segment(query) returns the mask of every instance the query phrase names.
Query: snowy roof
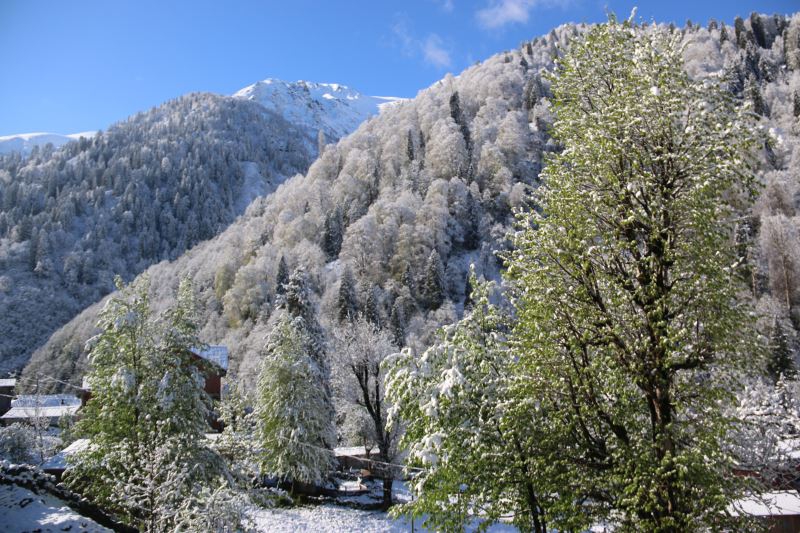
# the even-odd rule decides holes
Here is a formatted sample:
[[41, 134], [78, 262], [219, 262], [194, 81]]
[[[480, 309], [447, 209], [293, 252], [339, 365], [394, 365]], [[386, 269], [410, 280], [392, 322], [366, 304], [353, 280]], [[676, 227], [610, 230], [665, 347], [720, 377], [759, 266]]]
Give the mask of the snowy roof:
[[68, 457], [86, 449], [90, 443], [90, 439], [78, 439], [42, 464], [41, 468], [45, 470], [65, 470], [67, 466], [67, 457]]
[[47, 407], [81, 405], [81, 400], [74, 395], [68, 394], [54, 394], [52, 395], [19, 395], [11, 401], [11, 407], [32, 407], [36, 406]]
[[336, 457], [355, 456], [355, 457], [364, 456], [368, 455], [364, 446], [355, 446], [353, 447], [339, 447], [334, 449], [334, 453]]
[[755, 495], [734, 502], [731, 506], [731, 511], [737, 515], [741, 513], [752, 516], [789, 516], [800, 515], [800, 494], [795, 491], [778, 491]]
[[193, 348], [191, 351], [197, 355], [208, 361], [213, 363], [221, 368], [222, 370], [227, 371], [228, 367], [228, 348], [223, 345], [210, 345], [204, 350], [200, 350]]
[[39, 407], [33, 406], [17, 407], [13, 407], [0, 418], [5, 419], [27, 419], [39, 417], [56, 418], [66, 415], [75, 415], [80, 408], [80, 404], [76, 405], [41, 406]]
[[5, 388], [12, 387], [12, 388], [16, 386], [16, 378], [4, 378], [0, 379], [0, 388]]

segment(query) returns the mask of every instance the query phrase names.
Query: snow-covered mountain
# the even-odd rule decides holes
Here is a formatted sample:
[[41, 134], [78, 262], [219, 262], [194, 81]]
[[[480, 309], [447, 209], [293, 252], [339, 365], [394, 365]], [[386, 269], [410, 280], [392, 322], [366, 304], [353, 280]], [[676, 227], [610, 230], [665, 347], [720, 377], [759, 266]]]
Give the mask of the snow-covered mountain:
[[49, 143], [53, 145], [54, 148], [58, 148], [67, 143], [73, 140], [77, 140], [82, 137], [90, 139], [96, 135], [97, 131], [89, 131], [65, 135], [54, 133], [42, 132], [18, 134], [4, 136], [0, 136], [0, 155], [14, 151], [22, 152], [24, 154], [29, 154], [35, 145], [42, 147]]
[[[181, 97], [113, 125], [87, 142], [68, 142], [82, 135], [27, 134], [3, 137], [8, 150], [0, 150], [0, 317], [0, 374], [22, 366], [33, 350], [42, 344], [57, 328], [112, 289], [114, 274], [130, 279], [155, 262], [176, 258], [193, 246], [222, 232], [257, 197], [271, 192], [288, 177], [306, 171], [317, 154], [317, 133], [322, 129], [329, 144], [353, 132], [365, 118], [379, 113], [380, 105], [395, 99], [367, 97], [340, 85], [268, 81], [240, 90], [237, 97], [198, 93]], [[50, 141], [55, 150], [32, 150]]]
[[235, 93], [232, 97], [256, 101], [268, 109], [282, 115], [288, 122], [309, 128], [322, 129], [328, 140], [338, 139], [352, 132], [366, 119], [379, 113], [381, 108], [402, 99], [393, 97], [366, 96], [346, 86], [333, 83], [318, 83], [302, 81], [292, 82], [269, 78], [246, 87]]

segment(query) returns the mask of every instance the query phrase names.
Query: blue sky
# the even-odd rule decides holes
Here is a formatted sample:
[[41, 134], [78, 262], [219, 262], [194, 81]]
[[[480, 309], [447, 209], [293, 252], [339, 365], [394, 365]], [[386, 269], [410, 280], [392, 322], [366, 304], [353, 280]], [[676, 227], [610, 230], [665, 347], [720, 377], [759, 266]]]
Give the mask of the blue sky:
[[187, 2], [108, 0], [70, 1], [0, 0], [0, 135], [38, 131], [67, 133], [104, 128], [116, 121], [187, 92], [206, 91], [228, 94], [266, 77], [344, 83], [366, 94], [411, 97], [449, 72], [458, 73], [470, 64], [544, 33], [563, 22], [595, 22], [604, 20], [607, 8], [625, 17], [636, 4], [640, 18], [682, 24], [688, 19], [705, 24], [711, 17], [731, 23], [736, 15], [746, 16], [752, 11], [787, 14], [800, 8], [795, 0], [757, 1], [714, 0], [633, 2], [612, 0], [484, 0], [330, 1], [290, 0], [253, 2], [196, 0]]

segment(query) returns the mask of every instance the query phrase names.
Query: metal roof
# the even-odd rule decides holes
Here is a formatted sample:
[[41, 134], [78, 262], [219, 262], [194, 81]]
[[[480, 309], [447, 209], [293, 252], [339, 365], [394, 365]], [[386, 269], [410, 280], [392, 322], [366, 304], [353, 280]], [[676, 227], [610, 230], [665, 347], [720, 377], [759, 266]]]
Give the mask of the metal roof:
[[5, 419], [28, 419], [40, 417], [45, 418], [58, 418], [64, 415], [70, 416], [75, 415], [80, 408], [80, 404], [76, 405], [41, 406], [39, 407], [32, 406], [20, 407], [13, 407], [0, 418]]
[[90, 445], [90, 439], [83, 438], [75, 441], [57, 454], [50, 458], [41, 465], [41, 468], [45, 470], [64, 470], [68, 467], [67, 457], [84, 450]]
[[68, 405], [81, 405], [81, 400], [77, 396], [70, 394], [55, 394], [51, 395], [19, 395], [15, 398], [11, 400], [11, 407], [32, 407], [36, 406], [45, 407], [52, 407]]
[[227, 346], [221, 345], [209, 345], [206, 350], [201, 350], [194, 348], [190, 351], [206, 360], [213, 363], [218, 366], [224, 371], [228, 371], [228, 364], [229, 354]]
[[0, 388], [16, 387], [16, 378], [3, 378], [1, 379], [0, 380]]

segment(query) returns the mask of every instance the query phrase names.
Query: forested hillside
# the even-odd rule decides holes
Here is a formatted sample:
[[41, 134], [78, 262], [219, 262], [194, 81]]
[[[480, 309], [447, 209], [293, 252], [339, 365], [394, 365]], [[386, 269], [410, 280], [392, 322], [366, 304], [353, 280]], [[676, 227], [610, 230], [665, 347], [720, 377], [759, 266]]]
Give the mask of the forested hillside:
[[35, 147], [28, 158], [16, 152], [0, 157], [0, 313], [2, 317], [0, 348], [0, 369], [8, 370], [25, 363], [30, 352], [45, 341], [54, 330], [112, 289], [115, 274], [129, 279], [158, 261], [175, 259], [196, 243], [214, 236], [232, 222], [256, 196], [269, 192], [285, 177], [305, 170], [315, 154], [315, 133], [296, 127], [254, 102], [206, 94], [192, 94], [137, 115], [90, 139], [71, 142], [59, 149]]
[[[432, 343], [437, 327], [458, 320], [470, 296], [466, 281], [469, 263], [475, 264], [477, 275], [497, 279], [501, 263], [495, 252], [509, 248], [514, 208], [530, 209], [528, 194], [536, 184], [548, 151], [559, 150], [546, 135], [552, 121], [548, 83], [542, 75], [583, 26], [567, 25], [468, 69], [457, 77], [449, 76], [410, 100], [393, 106], [337, 144], [329, 145], [307, 172], [284, 183], [272, 195], [254, 200], [244, 216], [219, 236], [192, 249], [175, 261], [149, 268], [153, 301], [164, 308], [184, 274], [193, 278], [202, 316], [202, 339], [231, 347], [233, 373], [251, 379], [288, 275], [303, 268], [318, 317], [329, 334], [340, 321], [359, 312], [391, 333], [396, 343], [420, 349]], [[692, 77], [727, 75], [732, 96], [752, 106], [765, 132], [759, 181], [764, 185], [758, 202], [740, 224], [736, 243], [749, 265], [750, 295], [762, 313], [762, 333], [784, 336], [791, 358], [795, 356], [800, 313], [800, 245], [797, 212], [798, 202], [800, 87], [800, 17], [754, 16], [731, 25], [711, 21], [706, 28], [690, 23], [682, 31], [686, 68]], [[83, 344], [92, 333], [100, 302], [58, 331], [33, 357], [25, 375], [47, 374], [77, 382], [86, 367]]]

